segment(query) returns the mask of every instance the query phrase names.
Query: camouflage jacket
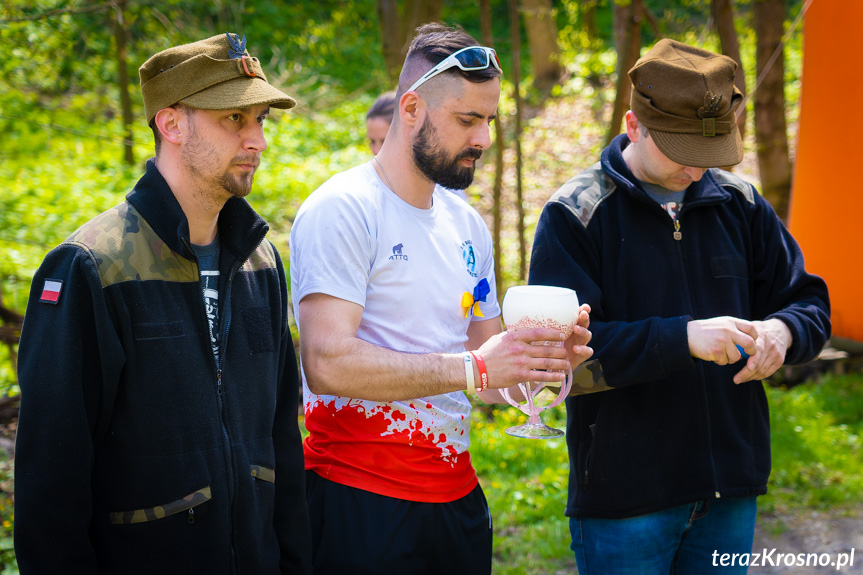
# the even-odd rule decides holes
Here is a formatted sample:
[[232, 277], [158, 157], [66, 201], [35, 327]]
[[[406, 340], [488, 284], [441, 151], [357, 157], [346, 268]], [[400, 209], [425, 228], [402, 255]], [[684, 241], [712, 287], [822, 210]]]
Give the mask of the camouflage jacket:
[[572, 287], [591, 308], [591, 344], [612, 390], [568, 399], [567, 438], [571, 462], [567, 516], [630, 517], [714, 497], [750, 496], [765, 492], [770, 469], [769, 419], [763, 386], [757, 381], [735, 385], [731, 380], [744, 364], [721, 366], [690, 357], [686, 325], [690, 320], [726, 316], [755, 320], [778, 318], [789, 326], [794, 340], [785, 357], [789, 364], [814, 359], [830, 335], [829, 300], [825, 282], [804, 270], [802, 252], [768, 203], [745, 180], [716, 168], [706, 171], [700, 181], [690, 185], [675, 221], [636, 181], [621, 155], [628, 140], [624, 133], [602, 152], [601, 161], [562, 186], [545, 206], [538, 223], [531, 262], [530, 283]]
[[189, 243], [188, 223], [172, 192], [151, 159], [145, 173], [123, 203], [88, 222], [48, 255], [35, 276], [20, 345], [19, 379], [22, 392], [16, 468], [16, 549], [21, 573], [301, 573], [310, 572], [310, 536], [304, 489], [303, 460], [297, 419], [298, 383], [296, 360], [288, 326], [286, 276], [276, 248], [264, 238], [268, 227], [243, 199], [229, 199], [219, 216], [221, 338], [220, 366], [211, 349], [196, 257]]

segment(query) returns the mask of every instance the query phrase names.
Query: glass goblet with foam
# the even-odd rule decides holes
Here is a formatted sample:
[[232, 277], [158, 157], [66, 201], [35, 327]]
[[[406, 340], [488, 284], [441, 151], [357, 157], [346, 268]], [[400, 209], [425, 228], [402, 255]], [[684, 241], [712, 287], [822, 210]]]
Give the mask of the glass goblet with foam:
[[[579, 304], [576, 292], [570, 289], [552, 286], [531, 285], [527, 286], [516, 286], [508, 289], [503, 302], [503, 319], [508, 331], [514, 331], [542, 327], [558, 330], [567, 338], [571, 335], [579, 313]], [[528, 422], [522, 425], [508, 428], [505, 432], [516, 437], [545, 439], [563, 436], [563, 431], [544, 425], [539, 414], [546, 409], [559, 405], [568, 395], [572, 382], [572, 371], [568, 370], [567, 376], [562, 384], [555, 400], [547, 405], [539, 405], [536, 401], [536, 395], [546, 387], [545, 382], [519, 382], [518, 387], [524, 398], [524, 404], [513, 399], [507, 388], [501, 390], [503, 396], [509, 404], [517, 408], [528, 416]], [[563, 341], [533, 342], [534, 345], [563, 346]]]

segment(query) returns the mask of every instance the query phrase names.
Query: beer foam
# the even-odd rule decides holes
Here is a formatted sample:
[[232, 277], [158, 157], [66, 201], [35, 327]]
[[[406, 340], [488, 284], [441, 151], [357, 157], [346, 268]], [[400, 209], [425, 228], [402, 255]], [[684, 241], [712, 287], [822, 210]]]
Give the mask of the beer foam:
[[561, 331], [567, 338], [572, 332], [573, 326], [577, 321], [579, 310], [579, 304], [576, 292], [570, 289], [553, 286], [529, 285], [527, 286], [515, 286], [508, 289], [503, 302], [503, 318], [508, 330], [514, 331], [539, 327], [545, 327]]

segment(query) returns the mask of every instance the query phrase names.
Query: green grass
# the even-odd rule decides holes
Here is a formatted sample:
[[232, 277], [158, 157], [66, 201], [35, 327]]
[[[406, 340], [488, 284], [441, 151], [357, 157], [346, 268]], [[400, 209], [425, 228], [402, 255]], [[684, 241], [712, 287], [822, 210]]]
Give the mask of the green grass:
[[784, 514], [801, 508], [824, 509], [850, 509], [863, 503], [863, 374], [858, 373], [841, 376], [827, 374], [816, 381], [788, 390], [767, 388], [771, 409], [771, 438], [773, 449], [773, 465], [768, 494], [760, 499], [760, 510], [767, 513]]
[[[486, 406], [472, 411], [471, 455], [492, 512], [494, 527], [494, 573], [502, 575], [513, 574], [545, 574], [557, 571], [573, 571], [575, 563], [569, 548], [570, 539], [568, 522], [564, 514], [569, 467], [565, 439], [537, 440], [522, 439], [506, 435], [505, 428], [526, 422], [526, 416], [513, 408], [501, 406]], [[547, 425], [565, 430], [565, 411], [562, 406], [543, 412], [543, 420]]]
[[15, 559], [13, 536], [14, 512], [13, 502], [14, 482], [14, 461], [8, 460], [5, 451], [0, 450], [0, 571], [5, 575], [18, 573], [17, 563]]

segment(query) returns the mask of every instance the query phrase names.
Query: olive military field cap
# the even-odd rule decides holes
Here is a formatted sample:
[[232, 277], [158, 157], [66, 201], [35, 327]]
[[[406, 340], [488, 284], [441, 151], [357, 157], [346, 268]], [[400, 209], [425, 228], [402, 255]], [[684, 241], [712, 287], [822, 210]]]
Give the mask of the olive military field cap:
[[193, 108], [207, 110], [222, 110], [267, 105], [277, 108], [288, 109], [296, 105], [296, 100], [269, 84], [257, 58], [251, 57], [245, 48], [247, 38], [227, 33], [204, 40], [167, 49], [152, 56], [140, 67], [139, 72], [148, 124], [150, 124], [158, 111], [179, 103]]
[[705, 168], [735, 165], [742, 161], [743, 145], [737, 126], [735, 111], [744, 97], [734, 84], [736, 62], [730, 58], [672, 40], [662, 39], [641, 58], [628, 73], [633, 85], [630, 106], [638, 121], [648, 128], [651, 137], [661, 152], [670, 159], [684, 166]]

